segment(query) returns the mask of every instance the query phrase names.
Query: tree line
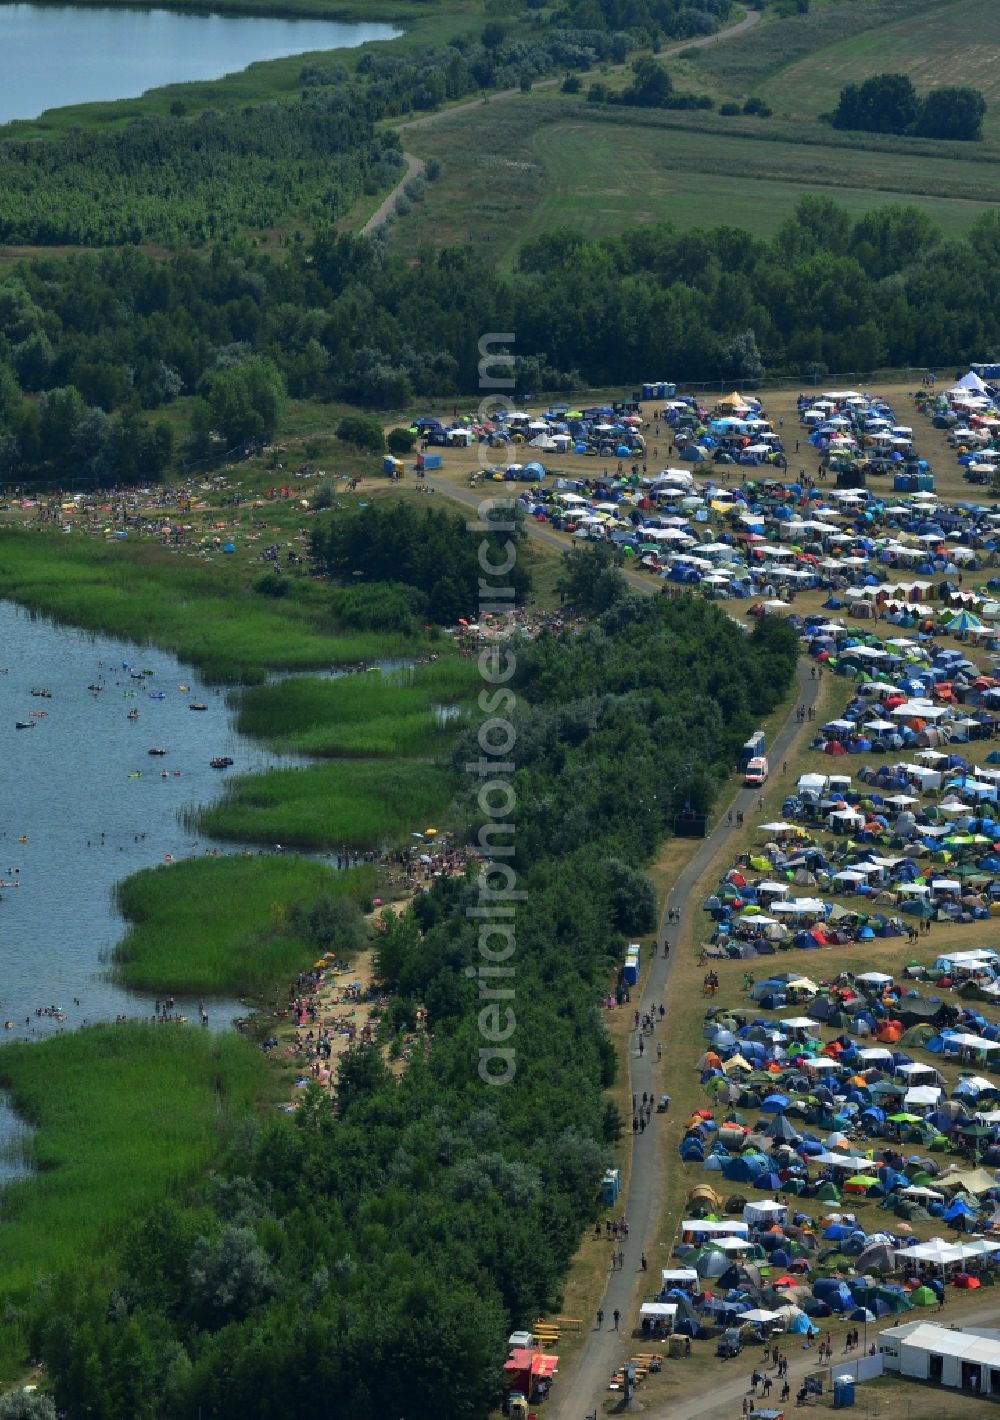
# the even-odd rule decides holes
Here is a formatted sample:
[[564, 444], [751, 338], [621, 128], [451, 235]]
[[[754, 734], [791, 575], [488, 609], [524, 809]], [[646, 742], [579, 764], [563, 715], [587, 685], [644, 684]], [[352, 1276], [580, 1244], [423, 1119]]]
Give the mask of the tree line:
[[957, 141], [978, 141], [981, 137], [987, 105], [982, 93], [970, 86], [943, 86], [932, 89], [923, 97], [918, 95], [908, 75], [897, 73], [882, 73], [859, 83], [851, 83], [842, 88], [836, 110], [828, 118], [836, 128]]
[[[455, 625], [460, 619], [475, 620], [482, 599], [479, 582], [484, 576], [479, 551], [482, 538], [469, 535], [466, 517], [444, 510], [401, 503], [369, 504], [359, 509], [316, 520], [311, 536], [311, 554], [315, 568], [347, 588], [357, 582], [404, 588], [409, 591], [416, 616], [422, 614], [439, 625]], [[503, 581], [511, 587], [510, 608], [522, 604], [532, 586], [524, 559], [516, 560]], [[524, 536], [519, 524], [514, 532], [502, 531], [485, 535], [490, 546], [489, 561], [500, 566], [508, 560], [508, 538], [515, 549]]]
[[[194, 396], [191, 438], [177, 450], [182, 463], [273, 433], [286, 395], [399, 409], [418, 399], [446, 398], [477, 389], [482, 310], [502, 329], [516, 330], [515, 367], [518, 391], [632, 383], [647, 369], [661, 369], [690, 380], [759, 379], [766, 370], [811, 378], [829, 371], [869, 371], [884, 365], [958, 364], [1000, 342], [1000, 218], [984, 214], [963, 239], [947, 239], [918, 209], [888, 205], [855, 219], [827, 198], [804, 198], [770, 241], [728, 226], [679, 233], [668, 224], [634, 229], [598, 242], [568, 230], [546, 234], [523, 246], [515, 271], [499, 273], [471, 249], [424, 250], [413, 265], [377, 242], [325, 232], [280, 261], [242, 244], [158, 260], [132, 249], [33, 259], [0, 285], [0, 477], [27, 477], [75, 464], [64, 443], [42, 447], [34, 440], [41, 395], [70, 388], [113, 420], [128, 412], [132, 429], [181, 396]], [[153, 460], [137, 477], [155, 473]]]
[[[251, 1420], [337, 1409], [357, 1420], [439, 1420], [444, 1384], [449, 1417], [483, 1420], [499, 1399], [508, 1332], [555, 1306], [582, 1230], [595, 1216], [599, 1180], [623, 1121], [601, 1092], [614, 1080], [616, 1059], [597, 1006], [630, 935], [655, 928], [655, 899], [641, 865], [687, 795], [708, 803], [748, 734], [786, 692], [797, 659], [794, 633], [765, 619], [749, 636], [705, 603], [619, 596], [592, 629], [519, 648], [514, 717], [518, 748], [516, 866], [526, 896], [516, 918], [515, 1086], [493, 1089], [479, 1075], [480, 1023], [478, 888], [473, 878], [442, 879], [378, 935], [378, 971], [389, 1002], [380, 1045], [388, 1048], [423, 1005], [434, 1043], [413, 1056], [397, 1083], [378, 1049], [352, 1049], [339, 1064], [337, 1116], [315, 1086], [305, 1092], [293, 1120], [278, 1115], [238, 1132], [224, 1165], [189, 1196], [167, 1200], [126, 1230], [103, 1266], [82, 1257], [24, 1301], [33, 1355], [43, 1359], [59, 1410], [105, 1420]], [[456, 748], [458, 817], [475, 824], [478, 791], [463, 766], [481, 753], [474, 733]]]

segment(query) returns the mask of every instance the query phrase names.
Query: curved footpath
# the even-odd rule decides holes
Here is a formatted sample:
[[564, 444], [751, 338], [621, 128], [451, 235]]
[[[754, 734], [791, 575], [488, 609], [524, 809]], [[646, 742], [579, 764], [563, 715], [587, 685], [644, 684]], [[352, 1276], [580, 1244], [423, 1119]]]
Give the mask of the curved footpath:
[[[695, 49], [726, 41], [744, 33], [760, 20], [762, 12], [748, 8], [743, 19], [736, 24], [714, 34], [688, 39], [661, 50], [656, 57], [660, 59], [671, 57], [683, 50]], [[437, 110], [432, 113], [395, 125], [399, 131], [423, 127], [470, 108], [478, 108], [485, 102], [493, 103], [523, 96], [519, 87], [490, 94], [487, 100], [479, 97]], [[533, 82], [532, 91], [555, 87], [563, 82], [563, 75]], [[622, 71], [630, 67], [631, 60], [623, 64], [609, 66], [610, 72]]]
[[[604, 1329], [592, 1331], [572, 1370], [553, 1392], [552, 1409], [559, 1420], [580, 1420], [601, 1406], [610, 1376], [622, 1359], [622, 1344], [627, 1342], [641, 1271], [641, 1254], [652, 1260], [653, 1273], [644, 1274], [650, 1284], [660, 1257], [658, 1238], [668, 1164], [662, 1118], [654, 1113], [652, 1125], [633, 1138], [628, 1191], [620, 1197], [620, 1212], [629, 1222], [629, 1236], [618, 1243], [625, 1256], [623, 1269], [611, 1272], [600, 1305], [605, 1314]], [[719, 821], [676, 880], [666, 900], [658, 940], [677, 938], [676, 924], [667, 927], [667, 911], [696, 911], [691, 894], [733, 830], [726, 822], [726, 813], [741, 810], [749, 817], [759, 791], [741, 788], [730, 804], [723, 808]], [[632, 1093], [659, 1095], [655, 1050], [657, 1035], [647, 1037], [648, 1046], [640, 1056], [637, 1035], [633, 1033], [630, 1055], [630, 1084]], [[641, 999], [632, 1006], [643, 1014], [667, 1002], [669, 982], [677, 954], [676, 945], [670, 956], [653, 956]], [[768, 753], [776, 765], [787, 758], [798, 736], [811, 733], [809, 722], [797, 723], [794, 706]], [[809, 663], [800, 659], [797, 669], [797, 705], [814, 706], [821, 682], [810, 677]], [[692, 1396], [688, 1413], [694, 1416], [705, 1414], [704, 1397]], [[616, 1308], [622, 1315], [622, 1332], [615, 1333], [611, 1316]], [[683, 1409], [674, 1400], [670, 1404], [670, 1417], [680, 1417]]]
[[[481, 107], [484, 102], [500, 102], [522, 97], [520, 87], [490, 94], [487, 100], [478, 97], [436, 110], [431, 113], [393, 125], [400, 132], [415, 128], [421, 128], [468, 109]], [[369, 235], [378, 228], [384, 225], [406, 183], [425, 168], [425, 162], [404, 150], [403, 156], [407, 163], [407, 172], [360, 230], [360, 235]], [[699, 48], [738, 37], [761, 19], [761, 11], [747, 9], [743, 19], [736, 24], [716, 34], [690, 39], [672, 46], [660, 52], [659, 58], [667, 58], [683, 50]], [[532, 90], [554, 87], [563, 82], [562, 76], [535, 82]], [[629, 68], [628, 63], [610, 67], [612, 72]]]
[[404, 175], [382, 202], [376, 211], [361, 229], [360, 235], [367, 235], [384, 224], [393, 210], [396, 199], [402, 194], [405, 187], [410, 180], [425, 170], [425, 162], [414, 155], [404, 151], [402, 155], [407, 165]]

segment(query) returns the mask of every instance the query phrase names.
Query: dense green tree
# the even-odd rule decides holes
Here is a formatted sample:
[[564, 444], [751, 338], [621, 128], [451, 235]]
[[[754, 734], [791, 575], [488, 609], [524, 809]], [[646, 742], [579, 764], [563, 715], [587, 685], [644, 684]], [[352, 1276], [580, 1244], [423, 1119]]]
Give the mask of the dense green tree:
[[842, 90], [832, 120], [834, 127], [886, 133], [904, 134], [910, 131], [917, 119], [919, 108], [919, 101], [911, 81], [906, 74], [882, 73], [856, 84], [848, 84]]
[[983, 94], [974, 88], [961, 86], [944, 86], [931, 90], [922, 101], [914, 132], [919, 136], [938, 139], [966, 141], [978, 141], [982, 136], [982, 126], [987, 107]]
[[378, 420], [359, 416], [345, 416], [339, 423], [337, 429], [337, 437], [344, 442], [370, 452], [381, 452], [385, 446], [385, 438], [381, 424]]

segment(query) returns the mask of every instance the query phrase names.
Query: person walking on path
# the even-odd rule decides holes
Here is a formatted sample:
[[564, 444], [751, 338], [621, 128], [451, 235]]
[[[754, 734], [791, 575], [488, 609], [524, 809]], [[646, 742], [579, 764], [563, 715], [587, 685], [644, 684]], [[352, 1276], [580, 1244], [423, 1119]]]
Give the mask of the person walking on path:
[[613, 1312], [613, 1327], [616, 1332], [619, 1330], [620, 1320], [620, 1311], [616, 1308]]
[[603, 1328], [604, 1314], [603, 1309], [598, 1308], [596, 1315], [596, 1326], [599, 1331]]

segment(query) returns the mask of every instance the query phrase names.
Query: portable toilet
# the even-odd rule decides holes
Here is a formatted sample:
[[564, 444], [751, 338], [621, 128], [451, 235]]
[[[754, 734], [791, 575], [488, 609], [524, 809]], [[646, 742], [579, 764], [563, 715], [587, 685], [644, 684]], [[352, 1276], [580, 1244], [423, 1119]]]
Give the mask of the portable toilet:
[[641, 401], [650, 401], [657, 397], [655, 391], [657, 387], [648, 382], [641, 385]]
[[640, 971], [640, 955], [638, 946], [630, 946], [626, 954], [624, 969], [624, 979], [627, 985], [632, 986], [637, 985]]
[[401, 462], [391, 455], [386, 455], [383, 459], [383, 473], [388, 476], [393, 477], [401, 476], [403, 470]]
[[847, 1408], [855, 1406], [855, 1378], [851, 1375], [847, 1374], [834, 1378], [833, 1386], [833, 1402], [834, 1408]]
[[603, 1176], [601, 1188], [601, 1200], [603, 1205], [610, 1207], [616, 1204], [621, 1188], [621, 1180], [620, 1169], [608, 1169]]

